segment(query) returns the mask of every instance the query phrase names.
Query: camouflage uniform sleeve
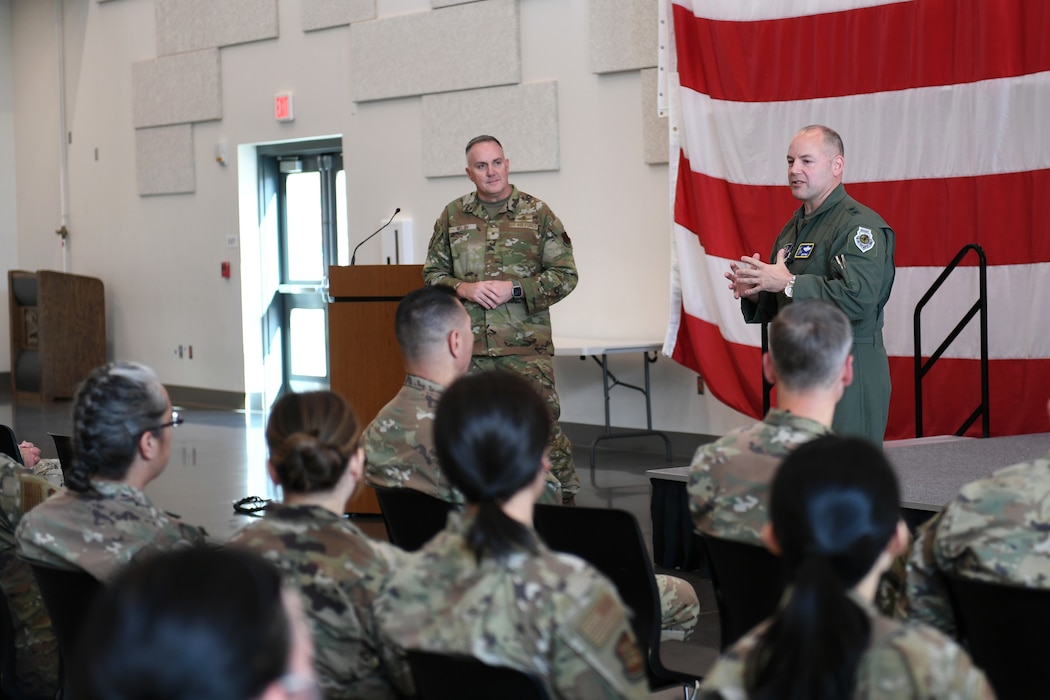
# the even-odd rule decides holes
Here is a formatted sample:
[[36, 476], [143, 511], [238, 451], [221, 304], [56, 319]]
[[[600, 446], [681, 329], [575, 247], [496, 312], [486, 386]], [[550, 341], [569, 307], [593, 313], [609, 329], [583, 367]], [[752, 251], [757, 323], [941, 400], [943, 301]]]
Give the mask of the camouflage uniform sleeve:
[[959, 700], [990, 700], [995, 696], [983, 672], [974, 666], [968, 654], [954, 642], [932, 629], [912, 622], [865, 656], [858, 678], [854, 696], [878, 700], [893, 700], [903, 697], [928, 698], [951, 698]]
[[710, 517], [719, 489], [718, 481], [712, 478], [710, 471], [710, 465], [712, 458], [712, 449], [709, 443], [698, 448], [693, 458], [687, 484], [688, 498], [689, 507], [694, 526], [698, 531], [705, 532], [711, 530], [711, 521]]
[[567, 611], [565, 623], [557, 630], [554, 640], [551, 681], [559, 697], [584, 699], [611, 698], [648, 698], [648, 689], [644, 659], [631, 629], [625, 608], [610, 584], [594, 576], [580, 576], [569, 582], [566, 594], [580, 604]]
[[578, 283], [578, 274], [574, 259], [571, 241], [559, 218], [546, 208], [543, 224], [543, 235], [540, 274], [530, 277], [520, 278], [528, 313], [532, 314], [545, 310], [571, 293]]
[[937, 530], [943, 519], [943, 510], [918, 529], [908, 559], [905, 572], [906, 614], [909, 619], [920, 621], [937, 629], [949, 636], [955, 636], [955, 623], [944, 578], [937, 567], [933, 549]]
[[448, 207], [446, 206], [435, 222], [432, 236], [428, 246], [427, 256], [423, 268], [423, 281], [426, 286], [442, 285], [455, 287], [459, 281], [453, 276], [453, 264], [449, 234], [449, 220]]

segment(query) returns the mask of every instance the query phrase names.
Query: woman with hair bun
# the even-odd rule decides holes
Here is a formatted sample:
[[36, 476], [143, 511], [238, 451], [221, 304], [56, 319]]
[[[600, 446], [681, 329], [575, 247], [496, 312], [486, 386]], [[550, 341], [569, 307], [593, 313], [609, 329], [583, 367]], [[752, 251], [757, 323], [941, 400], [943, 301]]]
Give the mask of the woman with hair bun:
[[230, 544], [255, 550], [282, 570], [288, 583], [300, 590], [315, 643], [315, 662], [323, 692], [327, 698], [394, 698], [390, 677], [404, 673], [408, 687], [407, 669], [395, 661], [384, 663], [370, 609], [384, 579], [404, 554], [390, 544], [371, 540], [342, 515], [363, 474], [363, 451], [359, 446], [360, 427], [352, 409], [342, 397], [330, 391], [285, 394], [272, 407], [266, 429], [269, 475], [283, 490], [283, 503], [270, 505], [262, 519], [243, 528], [232, 539]]
[[800, 446], [787, 457], [773, 479], [770, 503], [771, 524], [767, 524], [762, 536], [768, 548], [782, 558], [791, 584], [779, 611], [732, 646], [702, 683], [698, 698], [802, 700], [838, 700], [848, 698], [951, 698], [955, 700], [994, 698], [986, 679], [960, 647], [934, 629], [918, 623], [903, 623], [878, 615], [873, 603], [880, 576], [908, 545], [908, 531], [899, 516], [899, 490], [896, 478], [882, 451], [864, 439], [825, 436]]
[[546, 451], [550, 427], [549, 412], [536, 389], [518, 375], [497, 371], [460, 378], [444, 393], [438, 405], [434, 425], [436, 452], [451, 483], [463, 493], [467, 503], [466, 513], [451, 513], [446, 527], [393, 574], [374, 608], [384, 638], [397, 648], [472, 656], [489, 665], [510, 667], [539, 676], [556, 698], [648, 698], [644, 659], [638, 649], [624, 606], [611, 583], [581, 559], [547, 549], [532, 527], [533, 507], [544, 488], [549, 463]]
[[64, 568], [81, 569], [102, 581], [108, 581], [124, 566], [141, 555], [204, 541], [205, 533], [156, 507], [144, 493], [145, 487], [165, 470], [170, 456], [173, 429], [182, 422], [172, 406], [165, 389], [152, 369], [135, 362], [118, 362], [96, 367], [77, 389], [73, 406], [74, 464], [61, 491], [23, 516], [15, 533], [21, 555], [31, 561]]

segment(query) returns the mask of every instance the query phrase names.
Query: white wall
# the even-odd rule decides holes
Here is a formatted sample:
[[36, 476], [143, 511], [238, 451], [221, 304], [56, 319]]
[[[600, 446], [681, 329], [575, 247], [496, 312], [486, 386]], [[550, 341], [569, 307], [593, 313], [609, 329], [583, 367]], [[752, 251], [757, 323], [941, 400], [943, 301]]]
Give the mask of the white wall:
[[[348, 28], [302, 33], [298, 0], [280, 0], [280, 39], [221, 49], [223, 120], [195, 125], [196, 194], [144, 198], [137, 195], [130, 91], [132, 62], [156, 56], [152, 0], [123, 0], [107, 3], [67, 0], [66, 49], [70, 131], [71, 271], [105, 280], [112, 357], [137, 359], [155, 367], [167, 383], [244, 392], [240, 271], [236, 252], [226, 248], [226, 235], [240, 233], [237, 145], [342, 133], [352, 241], [359, 240], [398, 205], [414, 223], [420, 255], [441, 206], [470, 188], [467, 177], [428, 179], [422, 176], [420, 98], [405, 98], [355, 105], [348, 100]], [[667, 166], [647, 166], [643, 160], [640, 78], [637, 72], [600, 76], [589, 72], [588, 3], [571, 0], [524, 0], [521, 5], [523, 81], [558, 80], [562, 170], [513, 175], [514, 143], [505, 143], [515, 185], [546, 200], [564, 221], [573, 240], [582, 281], [576, 291], [552, 311], [556, 334], [662, 339], [667, 319], [670, 251]], [[10, 0], [14, 81], [18, 266], [61, 269], [61, 251], [53, 233], [59, 221], [55, 48], [52, 2]], [[668, 430], [721, 433], [745, 420], [710, 397], [696, 396], [695, 376], [664, 357], [654, 367], [656, 426]], [[603, 420], [598, 367], [561, 357], [556, 361], [565, 421], [599, 423]], [[645, 422], [640, 401], [625, 393], [614, 405], [613, 425], [637, 427]], [[272, 95], [288, 89], [294, 93], [296, 121], [281, 125], [272, 119]], [[379, 15], [428, 10], [429, 0], [379, 0]], [[613, 368], [627, 382], [642, 383], [639, 357], [618, 357]], [[214, 145], [221, 138], [229, 142], [230, 166], [214, 164]], [[0, 165], [0, 251], [4, 251], [4, 178], [7, 168]], [[194, 344], [195, 360], [178, 359], [171, 350], [178, 344]], [[379, 245], [362, 248], [360, 262], [378, 262]], [[233, 257], [233, 280], [220, 279], [219, 263]], [[0, 56], [0, 136], [3, 140], [3, 60]], [[6, 358], [7, 324], [0, 331]]]
[[[10, 4], [8, 0], [0, 0], [0, 153], [7, 154], [7, 164], [0, 164], [0, 260], [5, 271], [16, 266], [18, 248], [16, 230], [15, 166], [13, 161], [14, 147], [14, 115]], [[6, 275], [0, 283], [0, 359], [0, 371], [7, 371], [10, 366], [9, 308]]]

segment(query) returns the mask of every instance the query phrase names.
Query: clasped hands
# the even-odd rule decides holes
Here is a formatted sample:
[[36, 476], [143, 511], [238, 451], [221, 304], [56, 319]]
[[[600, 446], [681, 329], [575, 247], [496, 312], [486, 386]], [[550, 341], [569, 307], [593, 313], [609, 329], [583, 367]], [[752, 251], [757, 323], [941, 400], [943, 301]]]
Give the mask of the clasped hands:
[[750, 257], [745, 256], [740, 259], [740, 263], [730, 263], [730, 271], [723, 276], [730, 281], [729, 288], [736, 299], [753, 297], [762, 291], [777, 293], [782, 292], [793, 276], [786, 266], [786, 250], [782, 248], [778, 251], [775, 263], [766, 263], [762, 261], [759, 254], [755, 253]]
[[478, 282], [463, 282], [457, 287], [456, 292], [459, 297], [472, 301], [487, 309], [493, 309], [511, 300], [513, 293], [513, 282], [506, 280], [486, 280]]

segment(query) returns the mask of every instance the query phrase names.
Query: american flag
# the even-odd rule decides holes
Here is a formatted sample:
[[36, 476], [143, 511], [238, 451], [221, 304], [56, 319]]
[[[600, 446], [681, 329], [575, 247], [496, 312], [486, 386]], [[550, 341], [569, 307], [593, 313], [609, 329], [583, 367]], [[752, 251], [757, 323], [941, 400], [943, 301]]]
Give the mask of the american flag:
[[[971, 242], [982, 246], [988, 258], [991, 424], [993, 436], [1049, 431], [1046, 409], [1050, 391], [1050, 38], [1050, 2], [1037, 0], [670, 0], [672, 58], [668, 65], [672, 127], [679, 149], [673, 156], [675, 295], [666, 351], [679, 362], [703, 375], [714, 395], [729, 406], [757, 418], [761, 414], [760, 329], [746, 325], [722, 275], [734, 259], [757, 252], [766, 260], [776, 234], [799, 205], [786, 187], [786, 150], [795, 131], [809, 124], [825, 124], [841, 133], [845, 144], [845, 182], [848, 193], [881, 214], [897, 233], [896, 281], [885, 315], [885, 335], [893, 384], [887, 439], [914, 436], [913, 313], [917, 302], [961, 247]], [[924, 380], [924, 434], [952, 434], [980, 401], [979, 336], [975, 319]], [[977, 299], [976, 257], [971, 254], [922, 314], [922, 354], [929, 356]]]

